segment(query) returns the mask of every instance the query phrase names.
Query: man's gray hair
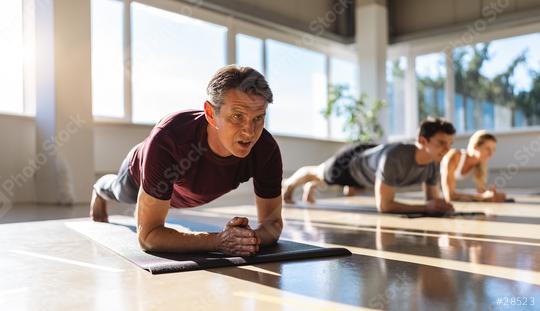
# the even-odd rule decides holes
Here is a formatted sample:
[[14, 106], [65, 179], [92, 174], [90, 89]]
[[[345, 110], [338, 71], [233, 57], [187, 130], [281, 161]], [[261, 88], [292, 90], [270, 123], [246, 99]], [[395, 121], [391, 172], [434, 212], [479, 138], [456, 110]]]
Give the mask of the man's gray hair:
[[263, 97], [266, 103], [273, 103], [273, 94], [264, 76], [256, 70], [250, 67], [245, 67], [232, 64], [234, 65], [228, 65], [218, 70], [211, 79], [207, 87], [207, 93], [209, 101], [218, 113], [224, 102], [225, 93], [229, 90], [237, 90], [252, 95], [258, 95]]

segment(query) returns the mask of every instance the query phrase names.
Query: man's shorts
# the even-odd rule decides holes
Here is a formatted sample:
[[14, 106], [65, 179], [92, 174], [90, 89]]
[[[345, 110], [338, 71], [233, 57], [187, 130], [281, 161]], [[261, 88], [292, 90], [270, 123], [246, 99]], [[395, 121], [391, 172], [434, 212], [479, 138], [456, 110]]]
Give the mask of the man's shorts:
[[361, 188], [365, 187], [361, 185], [350, 175], [350, 161], [356, 156], [366, 150], [378, 146], [373, 144], [357, 143], [348, 145], [339, 150], [336, 154], [324, 163], [324, 179], [327, 184], [332, 185], [352, 186]]

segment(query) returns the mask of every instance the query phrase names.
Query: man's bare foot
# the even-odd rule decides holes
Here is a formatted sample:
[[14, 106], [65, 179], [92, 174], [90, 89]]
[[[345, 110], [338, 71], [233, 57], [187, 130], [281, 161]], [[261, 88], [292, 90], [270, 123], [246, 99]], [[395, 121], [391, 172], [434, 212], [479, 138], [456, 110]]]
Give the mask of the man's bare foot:
[[343, 194], [346, 196], [355, 196], [361, 193], [362, 189], [352, 186], [344, 186], [343, 190]]
[[90, 206], [90, 216], [94, 221], [99, 222], [108, 222], [108, 216], [107, 211], [106, 200], [102, 198], [98, 195], [97, 194], [95, 190], [93, 190], [92, 194], [92, 198]]
[[309, 182], [305, 184], [303, 188], [303, 198], [302, 198], [304, 202], [311, 203], [311, 204], [315, 203], [315, 196], [317, 188], [317, 183], [315, 182]]
[[286, 203], [290, 204], [294, 204], [295, 202], [293, 199], [293, 197], [294, 187], [285, 180], [284, 180], [282, 184], [283, 190], [283, 201]]

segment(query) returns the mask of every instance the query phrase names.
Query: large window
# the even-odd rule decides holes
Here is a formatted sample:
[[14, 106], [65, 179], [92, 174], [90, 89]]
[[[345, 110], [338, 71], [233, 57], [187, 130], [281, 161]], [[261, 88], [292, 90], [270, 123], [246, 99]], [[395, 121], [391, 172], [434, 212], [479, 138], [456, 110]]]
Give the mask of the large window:
[[433, 53], [416, 57], [416, 72], [418, 96], [419, 121], [421, 121], [429, 116], [436, 117], [445, 117], [445, 89], [446, 73], [445, 54], [441, 53]]
[[263, 69], [263, 40], [258, 38], [242, 34], [238, 34], [236, 37], [237, 62], [236, 63], [242, 66], [247, 66], [251, 67], [264, 74]]
[[327, 91], [327, 82], [325, 60], [326, 55], [273, 40], [267, 40], [267, 77], [274, 94], [274, 103], [269, 108], [268, 128], [274, 133], [290, 135], [323, 138], [327, 137], [326, 121], [320, 112], [326, 107]]
[[387, 61], [386, 68], [387, 90], [387, 97], [389, 116], [388, 129], [387, 134], [396, 135], [402, 135], [405, 131], [404, 117], [405, 113], [405, 74], [407, 67], [406, 57], [400, 57], [396, 59]]
[[23, 11], [22, 0], [13, 0], [5, 1], [0, 1], [0, 96], [0, 112], [17, 113], [24, 113], [23, 90]]
[[115, 0], [92, 0], [91, 5], [92, 27], [92, 86], [93, 116], [120, 118], [124, 117], [124, 92], [123, 25], [123, 1]]
[[206, 96], [206, 87], [209, 79], [217, 69], [225, 65], [226, 59], [226, 36], [227, 28], [181, 15], [136, 3], [132, 3], [132, 69], [133, 121], [137, 123], [154, 123], [168, 113], [182, 109], [202, 109]]
[[[94, 116], [124, 119], [143, 124], [153, 124], [169, 113], [184, 109], [201, 109], [206, 98], [206, 87], [209, 79], [217, 69], [225, 65], [227, 57], [227, 27], [134, 1], [130, 5], [130, 19], [124, 20], [126, 2], [119, 0], [92, 0], [92, 54], [93, 108]], [[345, 118], [332, 116], [329, 121], [325, 120], [323, 112], [327, 105], [329, 84], [348, 86], [348, 93], [356, 98], [360, 97], [356, 63], [272, 39], [262, 39], [239, 32], [236, 36], [236, 64], [253, 67], [265, 75], [274, 92], [274, 103], [268, 107], [267, 128], [277, 134], [321, 138], [345, 139], [347, 135], [343, 131]], [[131, 55], [129, 62], [124, 59], [125, 55]], [[123, 25], [130, 25], [127, 33]], [[123, 41], [128, 38], [132, 39], [129, 44]], [[124, 64], [130, 64], [129, 68], [124, 68]], [[130, 91], [129, 95], [125, 90], [126, 86]]]
[[455, 119], [459, 131], [473, 131], [478, 129], [501, 130], [540, 124], [540, 34], [527, 35], [493, 41], [455, 49], [453, 55], [453, 63], [455, 75]]

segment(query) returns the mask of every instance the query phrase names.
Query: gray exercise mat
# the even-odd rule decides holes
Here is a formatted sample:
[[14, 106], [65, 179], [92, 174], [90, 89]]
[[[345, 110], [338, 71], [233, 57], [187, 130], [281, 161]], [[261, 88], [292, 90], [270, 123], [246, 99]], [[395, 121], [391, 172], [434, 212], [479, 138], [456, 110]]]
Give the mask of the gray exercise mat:
[[329, 211], [366, 213], [375, 214], [379, 214], [379, 213], [376, 207], [364, 206], [348, 204], [332, 203], [315, 203], [311, 204], [309, 203], [299, 202], [292, 204], [287, 204], [287, 203], [282, 206], [285, 208], [301, 209], [320, 210]]
[[[128, 217], [110, 217], [110, 223], [97, 223], [90, 220], [66, 222], [66, 226], [84, 235], [94, 241], [106, 247], [153, 274], [158, 274], [196, 270], [219, 267], [256, 264], [260, 263], [337, 256], [351, 256], [350, 252], [344, 248], [326, 248], [284, 240], [280, 240], [277, 244], [262, 248], [256, 256], [242, 257], [228, 256], [217, 252], [192, 254], [147, 252], [140, 249], [138, 243], [133, 219]], [[201, 231], [216, 232], [221, 230], [214, 226], [191, 222], [182, 222], [178, 224], [167, 224], [167, 226], [184, 231]]]

